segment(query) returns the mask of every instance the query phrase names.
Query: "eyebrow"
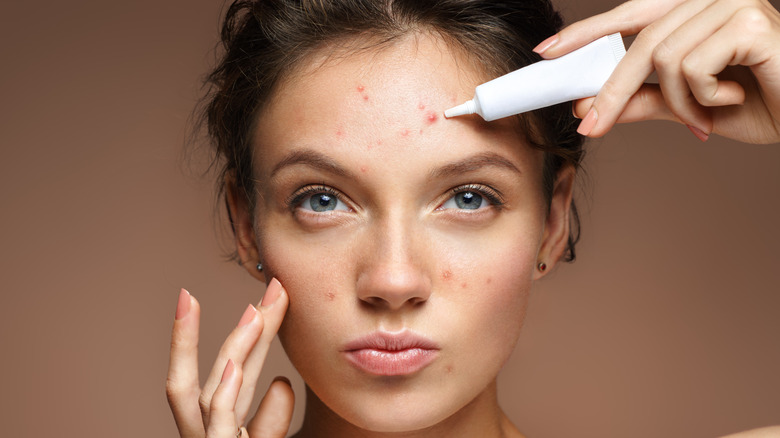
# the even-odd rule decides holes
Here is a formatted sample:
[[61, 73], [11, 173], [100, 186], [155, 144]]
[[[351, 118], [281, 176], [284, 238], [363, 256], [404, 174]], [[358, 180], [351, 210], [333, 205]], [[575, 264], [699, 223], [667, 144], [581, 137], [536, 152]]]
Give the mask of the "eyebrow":
[[473, 172], [487, 166], [498, 167], [504, 168], [521, 175], [522, 173], [511, 161], [501, 155], [491, 152], [484, 152], [447, 164], [432, 171], [429, 176], [430, 179], [434, 179], [456, 175], [464, 173]]
[[352, 173], [340, 165], [334, 160], [323, 154], [310, 149], [295, 150], [286, 156], [274, 166], [270, 177], [272, 178], [280, 171], [286, 167], [297, 165], [305, 165], [347, 178], [352, 177]]
[[[442, 166], [431, 171], [429, 175], [430, 180], [476, 171], [488, 166], [504, 168], [518, 174], [522, 175], [521, 171], [509, 160], [501, 155], [491, 152], [483, 152]], [[271, 179], [284, 168], [296, 165], [305, 165], [331, 173], [342, 177], [349, 178], [353, 176], [351, 172], [340, 165], [333, 159], [319, 152], [309, 149], [304, 149], [291, 152], [275, 165], [271, 173]]]

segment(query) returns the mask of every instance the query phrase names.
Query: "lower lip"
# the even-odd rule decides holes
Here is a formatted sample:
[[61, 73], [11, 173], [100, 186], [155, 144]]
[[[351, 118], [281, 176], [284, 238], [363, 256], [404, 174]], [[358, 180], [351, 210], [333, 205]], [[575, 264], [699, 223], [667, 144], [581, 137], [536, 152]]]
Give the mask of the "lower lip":
[[417, 348], [412, 348], [403, 350], [393, 351], [370, 349], [362, 349], [349, 351], [345, 352], [347, 360], [359, 369], [367, 373], [380, 376], [396, 376], [409, 375], [421, 370], [427, 366], [435, 360], [437, 356], [437, 350]]

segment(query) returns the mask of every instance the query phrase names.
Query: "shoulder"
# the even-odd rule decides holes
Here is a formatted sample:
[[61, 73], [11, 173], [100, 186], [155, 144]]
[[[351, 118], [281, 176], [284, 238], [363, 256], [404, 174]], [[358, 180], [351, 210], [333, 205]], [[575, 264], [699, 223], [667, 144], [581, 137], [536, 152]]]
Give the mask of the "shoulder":
[[769, 426], [771, 427], [766, 427], [743, 432], [737, 433], [722, 437], [723, 438], [780, 438], [780, 426]]

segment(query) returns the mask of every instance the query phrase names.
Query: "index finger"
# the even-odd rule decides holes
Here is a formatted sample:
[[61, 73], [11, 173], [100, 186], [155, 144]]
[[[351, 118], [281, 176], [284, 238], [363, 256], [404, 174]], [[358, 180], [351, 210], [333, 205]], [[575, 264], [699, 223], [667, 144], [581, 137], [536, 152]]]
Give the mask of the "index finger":
[[585, 45], [603, 36], [619, 32], [624, 36], [635, 35], [686, 0], [634, 0], [622, 4], [609, 11], [576, 22], [566, 27], [540, 44], [534, 50], [546, 59], [555, 58], [561, 56]]
[[178, 430], [183, 438], [201, 437], [205, 435], [198, 400], [200, 393], [198, 371], [198, 344], [200, 308], [196, 299], [190, 295], [188, 291], [181, 289], [179, 296], [171, 341], [170, 361], [166, 384], [166, 393]]

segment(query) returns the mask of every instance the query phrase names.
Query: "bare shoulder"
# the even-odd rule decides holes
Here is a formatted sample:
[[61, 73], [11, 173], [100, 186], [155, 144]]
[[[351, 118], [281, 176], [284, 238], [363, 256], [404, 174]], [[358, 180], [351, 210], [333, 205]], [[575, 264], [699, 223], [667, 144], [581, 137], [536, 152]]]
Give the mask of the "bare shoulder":
[[766, 427], [738, 433], [722, 437], [723, 438], [780, 438], [780, 426], [769, 426], [771, 427]]

